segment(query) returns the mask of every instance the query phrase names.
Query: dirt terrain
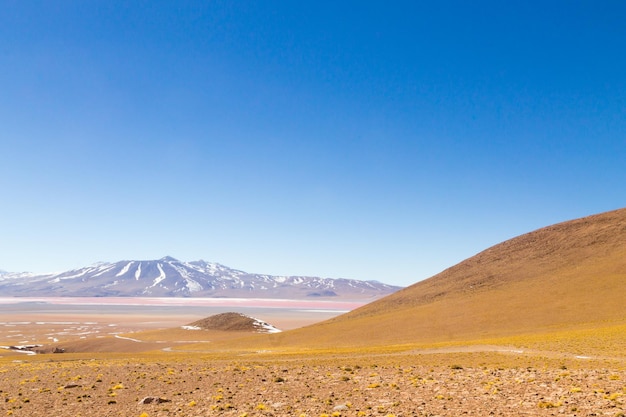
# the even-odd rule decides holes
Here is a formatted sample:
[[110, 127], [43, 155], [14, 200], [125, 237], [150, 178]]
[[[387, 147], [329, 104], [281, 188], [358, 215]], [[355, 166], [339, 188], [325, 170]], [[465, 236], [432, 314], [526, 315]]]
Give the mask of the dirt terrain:
[[[67, 348], [65, 353], [28, 355], [22, 351], [0, 350], [0, 415], [25, 416], [92, 416], [96, 409], [98, 416], [297, 416], [436, 416], [477, 415], [518, 416], [522, 415], [619, 416], [626, 412], [626, 350], [613, 350], [624, 341], [625, 328], [615, 327], [612, 332], [590, 329], [588, 333], [566, 333], [495, 341], [501, 344], [411, 345], [390, 345], [383, 348], [353, 348], [307, 349], [267, 345], [266, 335], [252, 335], [250, 331], [188, 330], [180, 327], [160, 328], [176, 318], [178, 324], [192, 324], [186, 316], [159, 315], [153, 313], [131, 317], [121, 323], [118, 316], [78, 315], [48, 317], [41, 321], [11, 322], [3, 326], [4, 335], [16, 342], [38, 340]], [[50, 338], [68, 338], [68, 342], [50, 343]], [[250, 337], [258, 341], [257, 348], [251, 348]]]
[[276, 358], [264, 353], [227, 359], [216, 356], [147, 355], [110, 358], [78, 358], [43, 356], [19, 360], [0, 359], [0, 408], [5, 416], [91, 416], [95, 412], [100, 416], [311, 416], [456, 416], [460, 415], [535, 416], [621, 416], [626, 411], [626, 374], [622, 363], [601, 364], [580, 360], [552, 360], [544, 358], [482, 352], [473, 353], [350, 355], [299, 356]]

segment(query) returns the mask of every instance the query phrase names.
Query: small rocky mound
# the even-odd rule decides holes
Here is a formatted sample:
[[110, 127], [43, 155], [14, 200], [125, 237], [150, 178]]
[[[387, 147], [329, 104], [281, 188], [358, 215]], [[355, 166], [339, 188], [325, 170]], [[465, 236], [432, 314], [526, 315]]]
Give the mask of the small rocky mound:
[[258, 333], [273, 333], [280, 332], [280, 330], [273, 326], [267, 323], [240, 313], [230, 312], [214, 315], [194, 322], [182, 328], [191, 329], [213, 330], [228, 331], [255, 332]]

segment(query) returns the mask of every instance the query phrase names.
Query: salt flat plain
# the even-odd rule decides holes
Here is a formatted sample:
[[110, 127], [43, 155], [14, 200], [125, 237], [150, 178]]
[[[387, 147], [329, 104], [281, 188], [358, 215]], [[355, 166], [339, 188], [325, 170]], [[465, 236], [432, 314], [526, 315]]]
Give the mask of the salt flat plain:
[[267, 322], [283, 330], [287, 330], [304, 326], [328, 319], [361, 306], [363, 301], [241, 299], [211, 298], [126, 298], [119, 297], [93, 298], [56, 297], [52, 298], [18, 298], [0, 297], [0, 346], [39, 344], [47, 345], [71, 340], [96, 338], [144, 330], [179, 327], [199, 319], [220, 313], [234, 311], [254, 317]]

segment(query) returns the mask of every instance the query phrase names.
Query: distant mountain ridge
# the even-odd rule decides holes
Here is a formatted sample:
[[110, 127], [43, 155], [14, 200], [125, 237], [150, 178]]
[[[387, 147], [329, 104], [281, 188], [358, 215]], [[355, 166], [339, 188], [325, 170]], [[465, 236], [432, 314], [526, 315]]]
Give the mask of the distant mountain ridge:
[[95, 297], [117, 296], [140, 297], [170, 297], [289, 298], [334, 297], [367, 299], [380, 297], [397, 291], [400, 287], [384, 284], [377, 281], [363, 281], [343, 278], [337, 279], [301, 276], [277, 276], [249, 273], [227, 267], [218, 263], [200, 261], [184, 262], [167, 256], [161, 259], [144, 261], [128, 260], [111, 263], [102, 262], [86, 267], [60, 273], [38, 275], [27, 273], [8, 273], [4, 272], [0, 274], [0, 293], [6, 296], [72, 296]]

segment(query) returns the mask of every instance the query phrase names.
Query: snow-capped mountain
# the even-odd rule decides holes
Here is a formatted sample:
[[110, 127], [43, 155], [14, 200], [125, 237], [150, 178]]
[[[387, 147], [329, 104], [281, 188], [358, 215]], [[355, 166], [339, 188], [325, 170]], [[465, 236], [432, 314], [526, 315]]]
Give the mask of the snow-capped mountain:
[[83, 296], [182, 297], [284, 298], [291, 299], [314, 297], [377, 298], [394, 292], [401, 288], [374, 281], [366, 281], [298, 276], [275, 276], [249, 273], [227, 267], [217, 263], [202, 261], [183, 262], [169, 256], [158, 260], [138, 261], [122, 261], [114, 263], [98, 263], [87, 267], [60, 273], [40, 275], [25, 273], [3, 273], [0, 277], [0, 293], [4, 296]]

